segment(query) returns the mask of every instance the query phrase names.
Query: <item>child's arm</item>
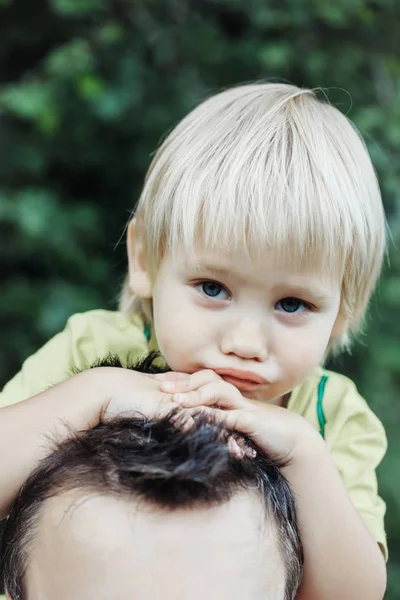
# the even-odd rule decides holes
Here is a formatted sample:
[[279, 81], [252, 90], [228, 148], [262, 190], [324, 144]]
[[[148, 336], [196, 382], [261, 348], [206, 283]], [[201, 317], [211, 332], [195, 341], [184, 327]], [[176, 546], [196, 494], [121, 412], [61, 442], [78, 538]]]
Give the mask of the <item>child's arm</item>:
[[386, 585], [386, 570], [383, 555], [377, 543], [372, 537], [352, 504], [331, 456], [322, 438], [312, 429], [312, 434], [304, 438], [302, 443], [298, 443], [291, 462], [283, 471], [296, 498], [299, 528], [304, 550], [304, 577], [298, 597], [305, 600], [346, 599], [381, 600], [384, 596]]
[[283, 408], [262, 404], [245, 399], [236, 388], [224, 382], [214, 382], [176, 398], [184, 407], [207, 406], [218, 406], [212, 410], [213, 415], [225, 420], [228, 427], [250, 436], [258, 447], [286, 463], [282, 470], [295, 494], [297, 506], [299, 528], [304, 549], [304, 577], [298, 597], [305, 600], [382, 600], [386, 584], [386, 568], [380, 548], [367, 529], [353, 505], [325, 443], [321, 436], [305, 419]]
[[139, 411], [149, 417], [177, 406], [172, 403], [170, 394], [160, 392], [160, 380], [151, 375], [123, 369], [106, 367], [86, 371], [72, 377], [35, 396], [17, 404], [0, 409], [0, 518], [5, 516], [19, 489], [40, 460], [52, 451], [55, 440], [59, 442], [68, 437], [71, 431], [84, 430], [96, 426], [102, 418], [134, 411]]

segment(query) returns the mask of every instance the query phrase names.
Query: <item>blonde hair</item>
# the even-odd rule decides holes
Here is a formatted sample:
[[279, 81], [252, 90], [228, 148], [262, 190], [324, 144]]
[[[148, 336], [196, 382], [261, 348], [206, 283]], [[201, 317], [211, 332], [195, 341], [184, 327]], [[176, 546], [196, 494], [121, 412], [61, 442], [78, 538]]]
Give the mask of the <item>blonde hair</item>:
[[[347, 118], [327, 102], [319, 99], [313, 91], [285, 84], [265, 84], [241, 85], [207, 99], [184, 118], [162, 143], [150, 166], [136, 212], [138, 230], [143, 242], [146, 265], [153, 278], [165, 253], [193, 252], [200, 239], [207, 247], [221, 251], [234, 248], [257, 255], [270, 248], [299, 265], [318, 265], [326, 272], [340, 270], [342, 277], [341, 309], [349, 320], [350, 330], [354, 332], [359, 328], [381, 269], [385, 246], [385, 220], [378, 182], [366, 148], [361, 137]], [[147, 320], [152, 320], [149, 304], [134, 298], [126, 281], [119, 306], [125, 314], [139, 308]]]

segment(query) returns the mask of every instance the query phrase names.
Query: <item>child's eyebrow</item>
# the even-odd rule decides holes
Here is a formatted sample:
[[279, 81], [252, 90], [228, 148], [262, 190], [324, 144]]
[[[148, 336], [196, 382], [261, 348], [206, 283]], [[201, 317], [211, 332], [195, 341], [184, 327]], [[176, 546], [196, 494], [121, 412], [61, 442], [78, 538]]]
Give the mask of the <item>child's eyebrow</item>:
[[327, 301], [331, 300], [335, 298], [335, 294], [331, 292], [328, 288], [326, 291], [320, 287], [312, 286], [308, 287], [306, 286], [290, 285], [289, 283], [288, 287], [293, 291], [290, 292], [297, 296], [312, 296], [313, 300], [324, 302], [322, 301]]
[[198, 262], [193, 264], [193, 269], [196, 273], [200, 273], [205, 272], [212, 273], [217, 276], [222, 276], [220, 277], [235, 273], [234, 269], [229, 268], [221, 266], [217, 266], [212, 263], [202, 262]]

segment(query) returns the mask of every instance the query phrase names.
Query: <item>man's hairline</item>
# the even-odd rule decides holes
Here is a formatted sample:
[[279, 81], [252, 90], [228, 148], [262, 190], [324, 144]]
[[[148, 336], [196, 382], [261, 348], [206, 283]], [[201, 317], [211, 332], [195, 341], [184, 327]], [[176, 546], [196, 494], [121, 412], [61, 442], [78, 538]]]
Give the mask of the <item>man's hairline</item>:
[[130, 491], [115, 491], [108, 489], [99, 489], [89, 485], [72, 485], [74, 472], [68, 476], [66, 486], [57, 488], [42, 501], [37, 512], [33, 528], [39, 527], [43, 518], [43, 514], [48, 504], [61, 498], [71, 498], [71, 504], [64, 512], [64, 517], [68, 517], [74, 510], [79, 508], [83, 502], [96, 498], [107, 498], [128, 506], [135, 504], [137, 508], [150, 514], [167, 514], [182, 512], [202, 511], [207, 512], [216, 508], [228, 505], [234, 499], [245, 496], [251, 500], [257, 500], [260, 509], [260, 529], [262, 534], [271, 523], [275, 529], [277, 521], [271, 506], [265, 502], [262, 490], [251, 485], [244, 487], [239, 486], [233, 491], [231, 496], [222, 500], [200, 501], [181, 506], [164, 505], [151, 498], [146, 498], [134, 490]]

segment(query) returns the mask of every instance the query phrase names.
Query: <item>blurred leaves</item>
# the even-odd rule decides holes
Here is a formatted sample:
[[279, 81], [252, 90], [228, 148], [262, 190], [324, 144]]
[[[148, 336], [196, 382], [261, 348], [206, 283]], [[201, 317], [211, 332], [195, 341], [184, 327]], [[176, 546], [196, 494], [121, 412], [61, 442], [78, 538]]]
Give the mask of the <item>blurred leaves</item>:
[[386, 600], [400, 598], [400, 448], [397, 428], [400, 421], [400, 273], [400, 67], [398, 33], [400, 3], [396, 0], [243, 0], [165, 0], [0, 0], [0, 254], [3, 275], [0, 308], [2, 343], [0, 378], [3, 383], [17, 371], [23, 359], [63, 327], [69, 314], [98, 307], [113, 308], [126, 266], [124, 244], [118, 244], [130, 212], [135, 205], [151, 155], [162, 138], [199, 100], [224, 87], [258, 79], [288, 81], [303, 86], [324, 88], [331, 102], [351, 118], [363, 134], [379, 176], [392, 233], [390, 259], [367, 319], [366, 331], [352, 355], [340, 358], [336, 367], [352, 376], [387, 428], [390, 452], [379, 472], [382, 493], [388, 503], [387, 527], [390, 547], [389, 582]]
[[94, 12], [103, 10], [108, 7], [110, 3], [105, 0], [49, 0], [49, 4], [53, 11], [63, 17], [73, 16], [78, 17], [90, 15]]
[[7, 86], [0, 92], [0, 107], [2, 111], [14, 116], [35, 121], [41, 118], [52, 105], [52, 87], [45, 82], [33, 81], [26, 81]]
[[73, 78], [80, 74], [93, 71], [94, 65], [94, 58], [93, 53], [87, 40], [83, 39], [75, 39], [66, 44], [53, 50], [49, 54], [44, 62], [44, 67], [48, 75], [55, 78], [68, 79]]

